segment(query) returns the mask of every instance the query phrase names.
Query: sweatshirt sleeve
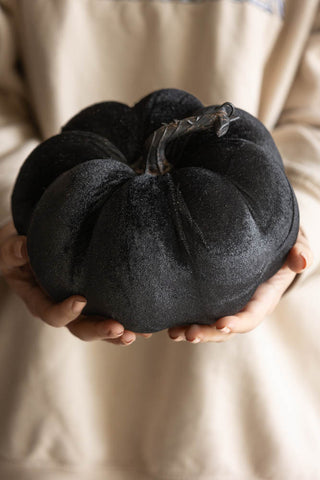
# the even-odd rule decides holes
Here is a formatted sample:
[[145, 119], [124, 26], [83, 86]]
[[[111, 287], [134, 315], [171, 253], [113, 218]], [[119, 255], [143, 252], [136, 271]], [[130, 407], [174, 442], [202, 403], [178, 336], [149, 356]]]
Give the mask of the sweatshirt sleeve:
[[300, 64], [280, 118], [272, 134], [283, 159], [287, 175], [294, 189], [298, 202], [300, 213], [300, 226], [308, 240], [314, 257], [313, 264], [305, 272], [297, 275], [290, 288], [295, 284], [299, 284], [319, 272], [320, 266], [320, 10], [319, 8], [315, 21], [301, 58]]
[[14, 20], [9, 7], [10, 3], [0, 0], [0, 227], [12, 218], [10, 202], [12, 190], [16, 177], [23, 162], [26, 157], [30, 152], [40, 141], [38, 137], [35, 125], [32, 121], [30, 114], [30, 108], [27, 97], [27, 89], [23, 81], [23, 77], [18, 68], [19, 62], [16, 33], [14, 27]]

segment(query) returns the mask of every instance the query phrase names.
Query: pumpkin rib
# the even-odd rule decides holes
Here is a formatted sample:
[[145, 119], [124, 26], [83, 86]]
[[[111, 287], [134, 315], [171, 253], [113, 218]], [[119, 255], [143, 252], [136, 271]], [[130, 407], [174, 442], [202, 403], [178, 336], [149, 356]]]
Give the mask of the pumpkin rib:
[[[94, 159], [77, 165], [57, 178], [44, 193], [41, 199], [37, 204], [30, 223], [29, 233], [27, 237], [28, 250], [31, 262], [38, 265], [38, 277], [39, 282], [47, 285], [48, 293], [59, 298], [68, 294], [77, 294], [77, 288], [84, 292], [85, 286], [86, 255], [94, 232], [94, 227], [100, 216], [107, 199], [105, 190], [98, 196], [93, 192], [83, 200], [83, 192], [85, 188], [96, 188], [100, 191], [109, 185], [110, 194], [136, 176], [130, 167], [114, 160], [114, 174], [120, 176], [117, 164], [125, 170], [123, 174], [132, 175], [128, 178], [118, 180], [115, 175], [114, 181], [118, 183], [110, 188], [110, 179], [103, 175], [111, 166], [102, 159]], [[55, 262], [54, 252], [57, 257], [64, 258], [63, 262]], [[68, 192], [67, 196], [63, 196], [63, 192]]]
[[[116, 155], [116, 160], [126, 165], [125, 159], [121, 153], [116, 152], [116, 148], [109, 140], [92, 133], [73, 131], [68, 131], [51, 137], [40, 144], [29, 154], [20, 170], [14, 186], [11, 198], [12, 209], [16, 227], [19, 234], [27, 234], [30, 221], [35, 207], [48, 187], [62, 174], [76, 166], [87, 161], [91, 150], [91, 157], [96, 158], [102, 157], [106, 160], [112, 158], [110, 151]], [[70, 150], [75, 152], [79, 152], [79, 156], [74, 153], [69, 153]], [[68, 142], [67, 147], [64, 142]]]

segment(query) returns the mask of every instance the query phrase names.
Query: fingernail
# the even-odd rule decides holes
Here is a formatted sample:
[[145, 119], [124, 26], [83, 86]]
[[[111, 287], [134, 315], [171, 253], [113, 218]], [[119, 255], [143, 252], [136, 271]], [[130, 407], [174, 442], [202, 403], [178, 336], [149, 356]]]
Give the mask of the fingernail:
[[198, 343], [200, 342], [200, 338], [197, 337], [195, 338], [191, 341], [189, 342], [191, 343], [195, 343], [193, 344]]
[[121, 330], [114, 330], [116, 331], [111, 330], [111, 332], [109, 329], [106, 335], [113, 338], [117, 338], [122, 335], [123, 335], [124, 330], [123, 329]]
[[110, 321], [111, 319], [110, 317], [110, 319], [106, 319], [106, 321], [102, 321], [97, 324], [97, 332], [99, 336], [102, 336], [108, 338], [117, 338], [122, 335], [123, 335], [124, 331], [124, 330], [123, 326], [110, 326], [109, 320]]
[[75, 300], [72, 305], [72, 310], [75, 314], [80, 313], [83, 309], [87, 302], [84, 300], [78, 301], [80, 300]]
[[179, 336], [174, 338], [172, 336], [171, 339], [176, 342], [179, 342], [184, 340], [184, 337], [183, 336]]
[[16, 257], [20, 259], [24, 258], [23, 249], [23, 241], [21, 240], [15, 242], [14, 250]]
[[217, 330], [220, 332], [225, 333], [227, 333], [225, 334], [230, 333], [231, 329], [228, 327], [218, 328], [217, 326]]
[[304, 263], [303, 269], [306, 269], [307, 265], [308, 261], [307, 263], [307, 259], [303, 253], [300, 253], [300, 256]]
[[134, 336], [130, 333], [126, 332], [126, 334], [125, 332], [122, 338], [123, 342], [127, 343], [131, 343], [134, 339]]

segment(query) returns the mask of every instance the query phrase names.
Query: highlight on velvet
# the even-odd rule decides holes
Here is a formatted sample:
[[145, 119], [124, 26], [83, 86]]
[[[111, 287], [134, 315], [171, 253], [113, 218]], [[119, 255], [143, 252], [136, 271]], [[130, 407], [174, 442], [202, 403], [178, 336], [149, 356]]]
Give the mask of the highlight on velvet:
[[236, 313], [249, 301], [259, 284], [271, 277], [283, 264], [298, 235], [299, 213], [295, 195], [286, 175], [281, 157], [270, 133], [258, 119], [227, 101], [219, 105], [204, 106], [193, 94], [177, 89], [160, 89], [146, 95], [131, 107], [116, 101], [105, 101], [88, 106], [69, 120], [57, 134], [38, 145], [26, 159], [19, 172], [12, 194], [12, 215], [18, 233], [26, 235], [31, 267], [39, 284], [57, 302], [75, 294], [85, 295], [87, 302], [83, 314], [113, 317], [133, 332], [155, 332], [177, 325], [210, 324], [222, 316]]

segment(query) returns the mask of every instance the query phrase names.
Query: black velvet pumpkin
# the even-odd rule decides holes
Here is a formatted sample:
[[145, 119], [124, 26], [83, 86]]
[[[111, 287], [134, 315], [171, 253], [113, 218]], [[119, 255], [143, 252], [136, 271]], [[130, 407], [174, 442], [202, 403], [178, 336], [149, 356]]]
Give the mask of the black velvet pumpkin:
[[192, 95], [179, 89], [161, 89], [143, 98], [131, 108], [123, 103], [108, 101], [90, 106], [71, 119], [63, 128], [61, 133], [43, 142], [28, 156], [19, 173], [12, 195], [12, 214], [18, 233], [27, 235], [27, 245], [31, 266], [40, 285], [56, 302], [74, 294], [82, 294], [88, 299], [83, 313], [115, 318], [128, 329], [137, 332], [154, 332], [177, 325], [210, 324], [222, 316], [237, 312], [248, 302], [258, 285], [274, 274], [282, 265], [297, 236], [299, 225], [299, 216], [296, 198], [284, 171], [282, 160], [270, 134], [260, 121], [248, 113], [229, 104], [205, 107]]

